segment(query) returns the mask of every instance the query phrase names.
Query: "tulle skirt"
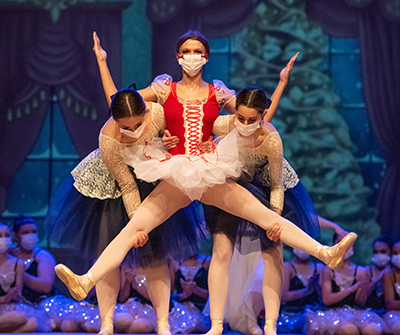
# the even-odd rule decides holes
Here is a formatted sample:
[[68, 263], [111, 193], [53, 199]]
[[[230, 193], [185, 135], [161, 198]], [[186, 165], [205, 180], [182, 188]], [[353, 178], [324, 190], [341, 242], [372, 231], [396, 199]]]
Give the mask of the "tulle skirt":
[[218, 184], [224, 184], [227, 178], [238, 179], [246, 168], [245, 160], [243, 155], [239, 153], [240, 149], [245, 147], [243, 142], [247, 140], [238, 136], [236, 131], [233, 131], [225, 137], [215, 140], [212, 153], [198, 153], [191, 155], [172, 155], [163, 149], [162, 144], [160, 139], [154, 139], [150, 141], [145, 145], [139, 146], [134, 146], [124, 149], [123, 154], [125, 162], [134, 168], [137, 178], [151, 183], [160, 180], [164, 180], [178, 188], [183, 192], [188, 195], [191, 200], [199, 200], [201, 196], [208, 188]]
[[316, 311], [306, 310], [306, 334], [315, 335], [323, 334], [330, 335], [334, 335], [344, 326], [349, 324], [355, 326], [361, 331], [369, 327], [374, 327], [379, 329], [385, 333], [390, 333], [390, 332], [384, 320], [377, 314], [370, 310], [364, 310], [354, 309], [350, 307], [344, 307], [346, 308], [330, 309], [324, 311], [318, 310]]
[[32, 306], [19, 302], [21, 303], [16, 303], [0, 304], [0, 316], [6, 317], [10, 320], [16, 315], [23, 315], [26, 319], [33, 318], [36, 320], [38, 327], [38, 332], [48, 332], [52, 330], [52, 324], [51, 320], [45, 312]]
[[[212, 234], [219, 233], [225, 234], [233, 242], [240, 253], [245, 254], [252, 252], [265, 250], [278, 244], [268, 239], [264, 230], [256, 225], [212, 206], [204, 206], [207, 228]], [[296, 186], [285, 191], [284, 206], [282, 213], [283, 217], [289, 220], [313, 238], [319, 236], [320, 231], [318, 219], [316, 212], [315, 207], [309, 194], [300, 181], [299, 181]], [[269, 200], [270, 192], [269, 188], [255, 182], [240, 182], [240, 184], [248, 190], [262, 203], [269, 208], [271, 207]]]
[[[94, 261], [114, 237], [119, 233], [129, 220], [121, 196], [115, 199], [100, 199], [83, 196], [74, 186], [74, 178], [70, 175], [62, 184], [53, 199], [45, 219], [46, 224], [48, 248], [61, 248], [68, 257], [77, 257], [84, 260]], [[180, 260], [188, 256], [196, 254], [205, 238], [204, 231], [204, 222], [201, 204], [194, 202], [185, 208], [181, 209], [149, 234], [149, 241], [142, 247], [131, 249], [132, 264], [143, 267], [149, 266], [155, 262], [165, 260], [169, 257]], [[136, 180], [142, 200], [156, 187], [152, 184]]]

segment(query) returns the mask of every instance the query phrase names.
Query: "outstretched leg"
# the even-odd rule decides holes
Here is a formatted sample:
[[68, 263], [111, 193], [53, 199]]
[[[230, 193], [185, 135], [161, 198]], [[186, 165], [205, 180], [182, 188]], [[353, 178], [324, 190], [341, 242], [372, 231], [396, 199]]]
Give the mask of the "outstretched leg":
[[227, 236], [221, 233], [213, 234], [213, 248], [212, 257], [209, 270], [208, 279], [210, 306], [210, 315], [212, 326], [207, 335], [221, 335], [223, 330], [223, 322], [225, 305], [227, 297], [229, 282], [229, 269], [233, 253], [233, 245]]
[[249, 191], [232, 181], [228, 181], [224, 184], [216, 185], [205, 192], [200, 200], [204, 203], [215, 206], [232, 214], [243, 218], [258, 225], [266, 230], [277, 223], [282, 227], [281, 241], [290, 246], [306, 252], [322, 261], [332, 268], [336, 268], [341, 262], [346, 253], [354, 243], [356, 238], [356, 234], [352, 233], [345, 236], [340, 243], [330, 248], [323, 246], [299, 228], [289, 221], [280, 216], [266, 207], [253, 196]]
[[[127, 225], [107, 247], [93, 266], [86, 275], [79, 277], [72, 273], [69, 269], [62, 265], [57, 265], [55, 269], [58, 276], [68, 287], [73, 297], [78, 300], [83, 300], [94, 284], [109, 272], [118, 267], [129, 250], [133, 247], [137, 232], [141, 230], [148, 233], [167, 219], [180, 208], [187, 206], [190, 202], [189, 198], [182, 192], [163, 180], [143, 202]], [[338, 266], [346, 253], [355, 241], [356, 235], [351, 233], [347, 235], [336, 245], [330, 248], [323, 246], [313, 239], [292, 223], [265, 207], [248, 191], [231, 180], [224, 184], [216, 185], [205, 192], [200, 200], [205, 203], [216, 206], [232, 214], [243, 218], [258, 225], [264, 229], [268, 229], [277, 223], [282, 227], [281, 240], [290, 246], [304, 251], [316, 257], [326, 263], [329, 267], [334, 268]]]

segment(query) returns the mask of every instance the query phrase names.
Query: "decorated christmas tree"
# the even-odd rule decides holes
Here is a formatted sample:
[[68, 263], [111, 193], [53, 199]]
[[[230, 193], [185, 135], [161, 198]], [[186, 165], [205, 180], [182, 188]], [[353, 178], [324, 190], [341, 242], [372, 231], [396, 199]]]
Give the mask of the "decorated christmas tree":
[[[350, 138], [348, 125], [337, 111], [341, 100], [335, 91], [326, 66], [328, 55], [328, 39], [319, 28], [307, 20], [302, 0], [259, 0], [254, 17], [246, 29], [234, 37], [236, 55], [232, 75], [231, 85], [238, 89], [248, 85], [257, 85], [263, 87], [270, 96], [279, 80], [279, 72], [296, 52], [300, 52], [276, 114], [272, 122], [281, 134], [284, 146], [284, 155], [296, 170], [302, 182], [312, 196], [319, 215], [335, 222], [345, 229], [358, 233], [359, 237], [355, 247], [354, 261], [359, 264], [367, 263], [371, 254], [371, 246], [373, 239], [379, 236], [380, 230], [374, 219], [376, 214], [374, 208], [368, 207], [367, 200], [372, 191], [365, 186], [358, 162], [353, 154], [355, 147]], [[330, 245], [332, 233], [324, 230], [319, 240]]]

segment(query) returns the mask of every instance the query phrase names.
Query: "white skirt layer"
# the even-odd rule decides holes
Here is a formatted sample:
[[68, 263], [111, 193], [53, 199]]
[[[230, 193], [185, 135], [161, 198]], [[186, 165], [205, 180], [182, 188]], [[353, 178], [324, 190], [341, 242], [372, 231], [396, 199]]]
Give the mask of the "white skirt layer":
[[172, 155], [163, 149], [161, 139], [155, 139], [150, 141], [145, 145], [138, 145], [126, 148], [123, 151], [124, 162], [133, 167], [137, 178], [151, 183], [160, 180], [164, 180], [175, 186], [188, 195], [191, 200], [199, 200], [204, 192], [210, 187], [219, 184], [225, 183], [227, 178], [238, 179], [241, 175], [244, 169], [244, 155], [239, 154], [239, 149], [244, 147], [243, 142], [247, 140], [239, 136], [236, 131], [232, 131], [231, 133], [224, 137], [214, 141], [213, 153], [201, 153], [194, 155]]

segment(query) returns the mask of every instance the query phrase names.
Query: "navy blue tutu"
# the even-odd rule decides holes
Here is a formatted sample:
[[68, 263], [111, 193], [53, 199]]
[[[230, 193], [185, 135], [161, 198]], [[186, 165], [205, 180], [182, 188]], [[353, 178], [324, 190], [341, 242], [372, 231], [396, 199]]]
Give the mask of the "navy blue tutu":
[[[129, 220], [121, 196], [115, 199], [110, 198], [102, 200], [85, 196], [74, 187], [74, 179], [70, 174], [55, 194], [45, 219], [48, 248], [52, 250], [61, 249], [66, 257], [78, 259], [90, 265], [94, 261], [117, 234], [122, 230]], [[162, 224], [149, 233], [149, 241], [142, 247], [131, 249], [130, 256], [135, 266], [147, 267], [158, 261], [165, 260], [170, 257], [179, 261], [198, 252], [201, 245], [205, 241], [204, 227], [204, 218], [200, 203], [194, 202], [185, 208], [181, 209]], [[136, 179], [142, 202], [156, 186]]]
[[[260, 251], [276, 246], [278, 242], [273, 242], [267, 238], [265, 230], [250, 222], [230, 214], [222, 210], [212, 206], [204, 206], [205, 210], [206, 223], [208, 231], [213, 234], [218, 233], [223, 233], [229, 238], [241, 254], [247, 254], [251, 252]], [[292, 222], [309, 235], [314, 238], [320, 235], [320, 229], [315, 207], [309, 194], [300, 181], [296, 185], [296, 186], [285, 191], [284, 196], [284, 204], [282, 216]], [[271, 209], [270, 200], [270, 188], [260, 184], [255, 181], [250, 182], [237, 182], [242, 186], [252, 193], [262, 204]]]

